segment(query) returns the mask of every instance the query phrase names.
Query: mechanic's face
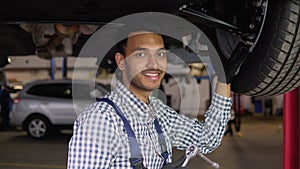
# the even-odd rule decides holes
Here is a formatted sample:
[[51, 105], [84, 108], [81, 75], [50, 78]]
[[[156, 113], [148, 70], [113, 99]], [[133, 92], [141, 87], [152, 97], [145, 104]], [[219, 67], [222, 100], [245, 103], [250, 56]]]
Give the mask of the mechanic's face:
[[125, 48], [125, 56], [119, 53], [116, 54], [116, 60], [120, 70], [122, 71], [122, 78], [123, 82], [134, 94], [138, 95], [142, 93], [148, 95], [153, 90], [159, 88], [162, 79], [165, 73], [166, 69], [167, 62], [166, 51], [164, 47], [163, 40], [161, 36], [153, 33], [146, 32], [141, 34], [136, 34], [128, 38], [127, 44]]

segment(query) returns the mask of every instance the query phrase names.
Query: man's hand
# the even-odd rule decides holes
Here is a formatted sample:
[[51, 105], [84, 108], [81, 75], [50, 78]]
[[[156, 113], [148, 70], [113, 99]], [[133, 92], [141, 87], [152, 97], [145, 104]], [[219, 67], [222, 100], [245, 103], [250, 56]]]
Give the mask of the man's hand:
[[182, 166], [182, 165], [184, 162], [186, 158], [184, 155], [183, 158], [182, 156], [179, 160], [172, 162], [174, 163], [167, 164], [161, 169], [188, 169], [188, 167], [187, 166], [183, 167]]
[[229, 59], [225, 58], [226, 57], [221, 57], [222, 64], [225, 72], [224, 71], [225, 75], [219, 72], [218, 75], [218, 80], [221, 82], [229, 84], [234, 78], [234, 77], [238, 72], [241, 65], [246, 58], [249, 54], [249, 52], [250, 46], [240, 42], [235, 49], [231, 55]]

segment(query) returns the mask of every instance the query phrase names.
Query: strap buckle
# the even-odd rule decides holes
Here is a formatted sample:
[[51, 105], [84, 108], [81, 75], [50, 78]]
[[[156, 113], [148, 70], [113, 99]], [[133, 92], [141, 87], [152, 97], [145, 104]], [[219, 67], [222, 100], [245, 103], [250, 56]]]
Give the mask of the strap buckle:
[[146, 169], [143, 164], [143, 158], [130, 158], [130, 160], [129, 158], [130, 162], [134, 169]]
[[164, 160], [164, 164], [162, 165], [166, 165], [167, 163], [168, 156], [168, 152], [166, 151], [161, 154], [163, 156]]

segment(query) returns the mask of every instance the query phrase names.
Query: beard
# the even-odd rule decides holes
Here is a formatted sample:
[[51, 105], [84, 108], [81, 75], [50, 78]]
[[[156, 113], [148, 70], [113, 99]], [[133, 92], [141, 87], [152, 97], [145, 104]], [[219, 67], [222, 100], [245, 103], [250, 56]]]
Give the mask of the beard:
[[154, 90], [159, 88], [163, 77], [164, 75], [164, 71], [160, 70], [154, 70], [160, 72], [159, 79], [155, 80], [151, 80], [147, 79], [143, 73], [144, 72], [148, 71], [150, 70], [147, 70], [140, 72], [136, 74], [133, 74], [129, 72], [127, 72], [127, 77], [131, 77], [132, 78], [127, 80], [130, 80], [130, 85], [135, 88], [141, 90], [145, 91], [150, 92]]

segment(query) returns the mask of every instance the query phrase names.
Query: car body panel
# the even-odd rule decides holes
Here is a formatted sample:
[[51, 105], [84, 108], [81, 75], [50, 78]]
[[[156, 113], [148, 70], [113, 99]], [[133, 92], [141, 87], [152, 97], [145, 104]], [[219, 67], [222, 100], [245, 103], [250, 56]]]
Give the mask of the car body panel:
[[[31, 82], [25, 85], [24, 89], [20, 91], [19, 95], [16, 99], [12, 113], [11, 123], [15, 125], [19, 126], [23, 125], [27, 118], [35, 114], [39, 114], [45, 116], [49, 120], [52, 125], [59, 126], [68, 125], [72, 125], [77, 116], [75, 109], [79, 107], [73, 103], [73, 98], [62, 98], [52, 97], [38, 96], [31, 94], [26, 93], [35, 86], [43, 84], [49, 84], [53, 85], [58, 84], [65, 84], [72, 85], [73, 82], [70, 80], [48, 80], [46, 81], [37, 81]], [[80, 106], [86, 106], [94, 102], [95, 102], [96, 98], [91, 98], [87, 99], [81, 99], [77, 101], [80, 103]], [[96, 85], [96, 90], [100, 90], [102, 92], [95, 92], [98, 94], [97, 97], [101, 97], [109, 91], [108, 89], [103, 86]], [[74, 81], [74, 83], [79, 83], [85, 85], [89, 85], [91, 84], [83, 81]], [[88, 87], [91, 89], [93, 87]]]

